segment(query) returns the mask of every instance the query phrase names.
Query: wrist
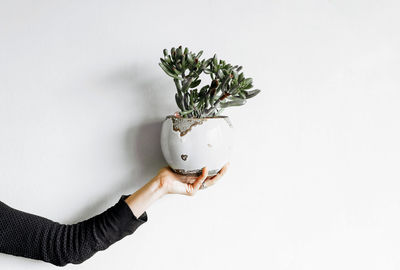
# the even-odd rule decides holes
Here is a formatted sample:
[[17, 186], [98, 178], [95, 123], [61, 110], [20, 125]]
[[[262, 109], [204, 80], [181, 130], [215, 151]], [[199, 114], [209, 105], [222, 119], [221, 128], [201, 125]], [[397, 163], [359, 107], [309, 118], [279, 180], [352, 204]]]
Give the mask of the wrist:
[[152, 179], [151, 184], [152, 187], [151, 188], [153, 192], [157, 198], [158, 199], [169, 193], [168, 192], [167, 186], [166, 184], [161, 177], [156, 176], [156, 177]]
[[141, 216], [146, 209], [154, 202], [159, 199], [166, 194], [165, 191], [164, 185], [162, 185], [162, 181], [160, 181], [156, 178], [154, 178], [141, 188], [127, 198], [125, 200], [135, 216], [137, 217]]

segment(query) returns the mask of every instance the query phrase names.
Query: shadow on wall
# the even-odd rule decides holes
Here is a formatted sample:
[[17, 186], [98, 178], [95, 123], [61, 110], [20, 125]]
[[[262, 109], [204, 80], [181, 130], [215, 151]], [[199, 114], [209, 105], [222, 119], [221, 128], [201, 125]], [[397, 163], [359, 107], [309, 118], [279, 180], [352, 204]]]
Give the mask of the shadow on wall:
[[154, 121], [140, 124], [129, 129], [126, 133], [126, 137], [125, 141], [122, 145], [127, 150], [129, 157], [129, 162], [132, 162], [132, 167], [136, 168], [131, 171], [125, 178], [117, 182], [114, 189], [97, 198], [88, 205], [85, 206], [74, 218], [65, 220], [66, 224], [73, 224], [89, 218], [98, 214], [106, 210], [110, 205], [105, 202], [110, 201], [116, 203], [115, 196], [128, 195], [141, 187], [154, 177], [161, 168], [167, 165], [162, 155], [160, 139], [162, 121]]
[[[131, 113], [134, 121], [140, 120], [141, 122], [127, 129], [124, 136], [121, 146], [126, 152], [128, 161], [131, 165], [132, 171], [122, 179], [111, 179], [111, 181], [117, 180], [113, 189], [100, 197], [95, 199], [91, 204], [86, 206], [71, 220], [66, 221], [72, 223], [81, 221], [102, 212], [110, 206], [105, 202], [110, 201], [115, 201], [115, 197], [124, 194], [128, 195], [141, 187], [156, 175], [161, 168], [167, 165], [162, 155], [160, 139], [162, 122], [167, 112], [173, 111], [174, 103], [165, 102], [166, 96], [172, 94], [167, 91], [158, 91], [166, 87], [161, 79], [154, 76], [154, 68], [151, 69], [142, 64], [140, 69], [134, 66], [128, 66], [106, 75], [99, 82], [102, 86], [117, 91], [127, 92], [131, 94], [130, 103], [130, 108], [135, 108]], [[147, 112], [151, 109], [151, 115]]]
[[[132, 92], [132, 108], [135, 108], [135, 114], [141, 117], [135, 118], [141, 120], [140, 124], [128, 129], [124, 146], [127, 152], [129, 161], [135, 169], [129, 176], [131, 184], [133, 180], [135, 190], [139, 188], [156, 175], [160, 168], [166, 165], [162, 154], [160, 141], [161, 127], [164, 116], [173, 110], [176, 105], [172, 102], [166, 102], [174, 95], [169, 91], [160, 91], [160, 89], [170, 88], [165, 85], [161, 72], [155, 74], [155, 68], [144, 63], [138, 65], [122, 67], [112, 78], [112, 82], [118, 83], [127, 88], [126, 90]], [[128, 189], [133, 186], [127, 186]]]
[[162, 121], [145, 122], [128, 130], [126, 138], [126, 148], [131, 161], [135, 162], [134, 166], [140, 170], [133, 173], [136, 177], [139, 176], [135, 181], [135, 187], [138, 188], [143, 185], [153, 177], [154, 177], [161, 167], [166, 166], [162, 153], [160, 139]]
[[106, 87], [108, 92], [109, 91], [129, 93], [128, 100], [122, 100], [123, 104], [129, 103], [131, 111], [127, 112], [133, 114], [144, 122], [149, 122], [149, 120], [160, 120], [166, 115], [176, 111], [177, 109], [174, 96], [175, 88], [174, 83], [165, 76], [162, 70], [156, 65], [151, 65], [144, 63], [135, 63], [137, 64], [124, 66], [103, 76], [99, 83], [102, 87]]

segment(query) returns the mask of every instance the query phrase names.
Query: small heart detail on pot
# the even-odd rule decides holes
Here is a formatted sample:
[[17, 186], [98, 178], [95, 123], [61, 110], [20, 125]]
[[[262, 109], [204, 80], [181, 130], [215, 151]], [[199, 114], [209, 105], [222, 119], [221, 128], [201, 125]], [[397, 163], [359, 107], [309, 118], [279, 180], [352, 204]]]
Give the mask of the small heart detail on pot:
[[181, 156], [182, 160], [186, 161], [188, 156], [189, 155], [186, 155], [182, 154]]

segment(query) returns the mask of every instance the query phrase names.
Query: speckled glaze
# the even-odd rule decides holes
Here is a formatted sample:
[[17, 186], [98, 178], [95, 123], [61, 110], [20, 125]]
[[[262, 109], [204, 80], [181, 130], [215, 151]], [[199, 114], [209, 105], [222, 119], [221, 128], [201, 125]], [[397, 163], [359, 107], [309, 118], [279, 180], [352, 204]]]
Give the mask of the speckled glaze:
[[234, 130], [228, 116], [221, 116], [210, 118], [180, 118], [173, 116], [167, 116], [162, 125], [161, 136], [161, 146], [164, 157], [169, 166], [177, 173], [187, 175], [197, 175], [201, 174], [201, 170], [205, 165], [208, 169], [209, 176], [215, 175], [229, 160], [233, 150], [234, 134]]

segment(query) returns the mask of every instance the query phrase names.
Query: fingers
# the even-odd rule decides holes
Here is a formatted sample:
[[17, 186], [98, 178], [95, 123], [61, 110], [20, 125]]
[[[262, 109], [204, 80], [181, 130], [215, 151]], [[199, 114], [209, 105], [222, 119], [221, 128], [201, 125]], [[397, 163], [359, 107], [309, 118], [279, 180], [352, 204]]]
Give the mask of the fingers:
[[217, 174], [209, 179], [205, 180], [203, 185], [205, 189], [206, 188], [209, 187], [215, 184], [219, 179], [223, 177], [223, 176], [226, 172], [230, 164], [229, 161]]
[[172, 176], [174, 179], [186, 184], [192, 184], [196, 181], [198, 177], [194, 176], [186, 175], [179, 174], [175, 172], [169, 167], [162, 168], [167, 170], [170, 176]]
[[206, 179], [208, 175], [208, 171], [206, 167], [205, 166], [202, 170], [202, 173], [196, 180], [193, 184], [193, 189], [196, 191], [200, 189], [200, 187]]

